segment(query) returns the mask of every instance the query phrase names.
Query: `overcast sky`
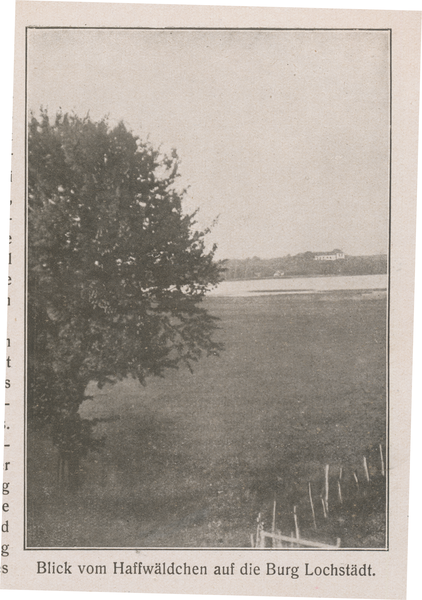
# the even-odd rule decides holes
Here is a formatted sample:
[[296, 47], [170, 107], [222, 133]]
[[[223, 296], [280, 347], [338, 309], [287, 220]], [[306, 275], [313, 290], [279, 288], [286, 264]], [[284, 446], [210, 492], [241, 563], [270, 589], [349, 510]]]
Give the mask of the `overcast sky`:
[[325, 251], [338, 248], [351, 255], [385, 253], [388, 246], [389, 131], [389, 34], [385, 31], [169, 31], [127, 30], [39, 30], [28, 31], [28, 107], [36, 112], [42, 104], [52, 115], [59, 109], [98, 119], [108, 114], [112, 123], [122, 119], [136, 133], [167, 149], [175, 147], [181, 159], [183, 183], [190, 186], [185, 206], [187, 212], [199, 207], [199, 223], [204, 228], [220, 217], [210, 237], [219, 244], [218, 258], [257, 256], [267, 258], [307, 251]]

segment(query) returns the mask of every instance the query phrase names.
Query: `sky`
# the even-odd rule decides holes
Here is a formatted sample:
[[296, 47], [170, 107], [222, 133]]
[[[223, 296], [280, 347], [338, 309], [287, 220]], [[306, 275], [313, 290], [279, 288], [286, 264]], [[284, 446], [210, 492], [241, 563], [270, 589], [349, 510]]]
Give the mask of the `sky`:
[[190, 186], [183, 206], [187, 213], [199, 208], [198, 225], [203, 229], [216, 221], [208, 240], [218, 244], [217, 258], [276, 257], [308, 251], [327, 251], [337, 248], [351, 255], [387, 253], [388, 243], [390, 99], [389, 78], [389, 33], [385, 31], [351, 31], [131, 30], [29, 29], [27, 73], [28, 108], [37, 113], [41, 105], [52, 115], [59, 109], [98, 119], [108, 115], [111, 124], [123, 120], [133, 132], [166, 150], [176, 148], [180, 158], [181, 185]]

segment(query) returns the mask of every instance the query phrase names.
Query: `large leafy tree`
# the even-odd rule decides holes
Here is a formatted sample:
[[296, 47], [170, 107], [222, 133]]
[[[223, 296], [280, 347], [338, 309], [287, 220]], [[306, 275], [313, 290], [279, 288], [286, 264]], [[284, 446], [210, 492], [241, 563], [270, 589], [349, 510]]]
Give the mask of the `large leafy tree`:
[[220, 345], [211, 339], [216, 326], [215, 319], [200, 305], [206, 290], [220, 281], [221, 267], [214, 259], [215, 248], [207, 251], [204, 240], [205, 232], [196, 231], [194, 215], [185, 215], [182, 210], [183, 191], [177, 191], [176, 183], [178, 162], [176, 153], [166, 156], [128, 131], [123, 122], [111, 129], [106, 120], [95, 122], [88, 117], [82, 119], [74, 115], [59, 114], [51, 120], [45, 110], [37, 117], [31, 115], [28, 137], [28, 421], [47, 428], [62, 456], [71, 457], [76, 469], [80, 458], [95, 445], [91, 422], [82, 420], [78, 412], [89, 382], [94, 381], [100, 386], [131, 376], [143, 383], [148, 375], [159, 375], [183, 362], [190, 368], [202, 353], [218, 353]]

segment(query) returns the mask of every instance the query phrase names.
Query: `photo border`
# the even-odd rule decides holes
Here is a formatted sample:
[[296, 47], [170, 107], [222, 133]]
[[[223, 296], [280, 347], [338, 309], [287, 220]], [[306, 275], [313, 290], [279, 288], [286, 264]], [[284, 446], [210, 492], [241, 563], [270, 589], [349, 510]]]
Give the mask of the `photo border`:
[[393, 50], [392, 27], [356, 27], [248, 27], [189, 27], [171, 26], [163, 27], [119, 26], [38, 26], [26, 25], [25, 30], [25, 122], [25, 219], [24, 228], [25, 234], [24, 257], [25, 272], [24, 283], [24, 363], [24, 486], [23, 551], [132, 551], [136, 550], [149, 551], [185, 551], [228, 552], [241, 551], [266, 552], [271, 548], [207, 547], [175, 547], [161, 546], [157, 547], [95, 546], [35, 546], [28, 546], [27, 541], [28, 534], [27, 503], [27, 481], [28, 477], [27, 466], [27, 436], [28, 432], [27, 413], [27, 320], [28, 295], [27, 290], [28, 268], [28, 180], [28, 55], [28, 30], [126, 30], [149, 31], [304, 31], [380, 31], [389, 32], [389, 119], [389, 141], [388, 208], [388, 244], [387, 263], [386, 340], [385, 350], [386, 356], [386, 395], [385, 408], [386, 412], [385, 475], [386, 479], [385, 518], [385, 546], [381, 548], [356, 548], [352, 547], [328, 548], [273, 548], [272, 551], [283, 552], [388, 552], [390, 548], [390, 475], [389, 463], [390, 451], [390, 324], [391, 256], [392, 200], [392, 157], [393, 125], [393, 69], [392, 64]]

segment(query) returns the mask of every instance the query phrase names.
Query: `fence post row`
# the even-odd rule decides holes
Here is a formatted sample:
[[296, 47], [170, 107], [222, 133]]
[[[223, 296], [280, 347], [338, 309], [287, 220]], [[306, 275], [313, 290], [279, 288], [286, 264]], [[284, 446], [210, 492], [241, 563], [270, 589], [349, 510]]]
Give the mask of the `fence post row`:
[[[290, 536], [283, 535], [280, 531], [276, 529], [276, 497], [274, 496], [272, 515], [272, 521], [271, 532], [264, 531], [264, 524], [261, 518], [261, 513], [258, 513], [256, 539], [256, 541], [251, 533], [251, 543], [252, 547], [261, 548], [265, 548], [265, 538], [271, 539], [271, 547], [276, 548], [283, 547], [301, 547], [328, 548], [334, 549], [340, 547], [341, 539], [337, 538], [336, 545], [332, 545], [301, 538], [297, 505], [293, 505], [293, 517], [295, 528], [295, 532], [291, 532]], [[324, 519], [329, 519], [329, 473], [330, 467], [328, 463], [324, 468], [324, 485], [323, 494], [320, 495]], [[317, 532], [317, 523], [311, 483], [309, 480], [308, 485], [308, 493], [310, 506], [312, 515], [313, 529]], [[341, 465], [337, 481], [338, 502], [342, 506], [344, 502], [344, 489], [342, 489], [343, 471], [343, 467]], [[371, 484], [372, 480], [370, 474], [368, 462], [366, 456], [363, 456], [363, 466], [367, 484]], [[382, 477], [385, 477], [385, 465], [382, 445], [379, 443], [380, 463], [380, 472]], [[356, 485], [357, 493], [361, 490], [358, 475], [356, 469], [353, 472], [353, 479]]]

